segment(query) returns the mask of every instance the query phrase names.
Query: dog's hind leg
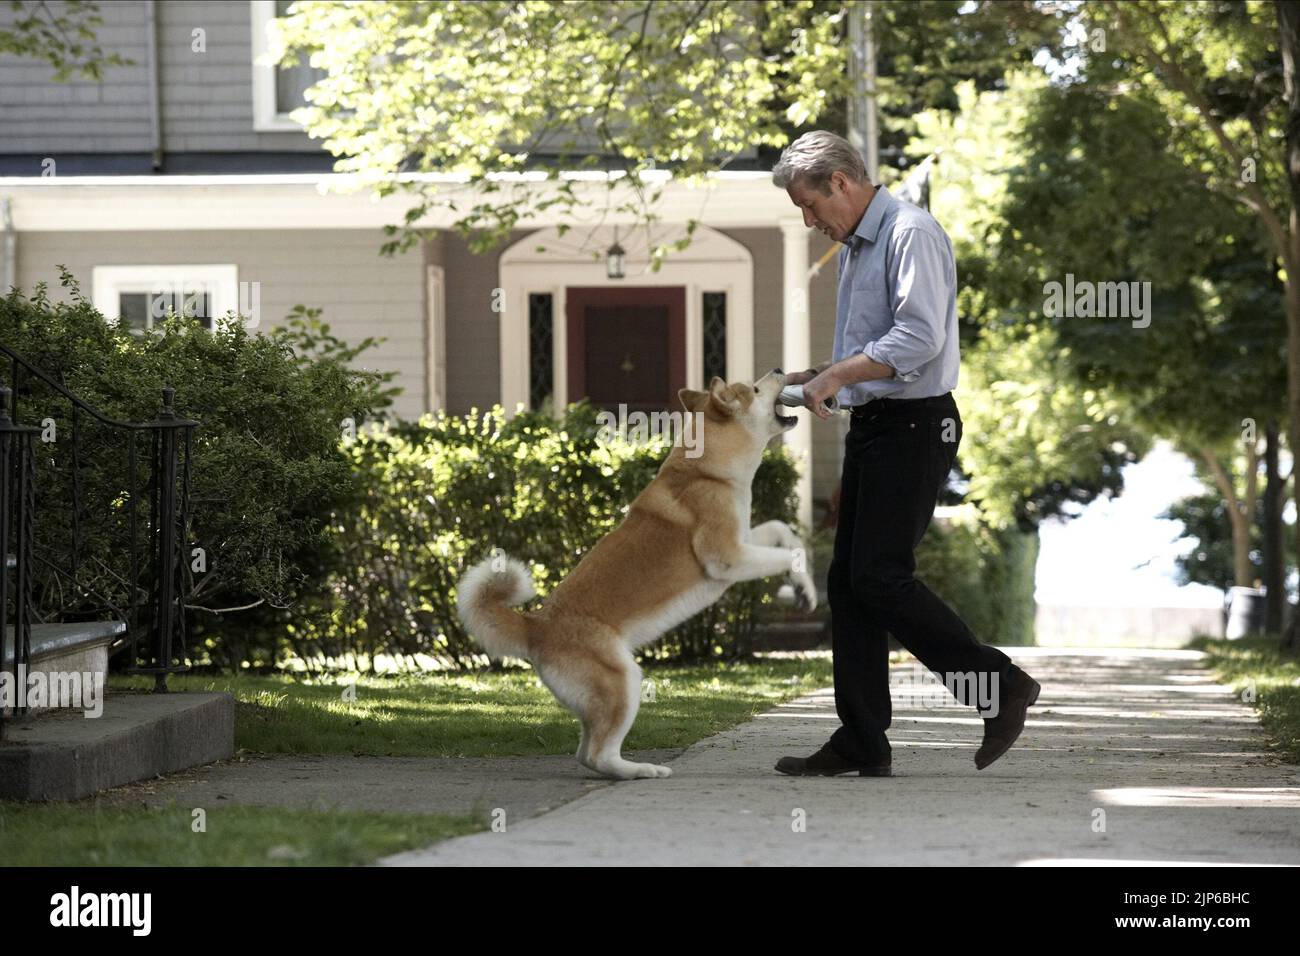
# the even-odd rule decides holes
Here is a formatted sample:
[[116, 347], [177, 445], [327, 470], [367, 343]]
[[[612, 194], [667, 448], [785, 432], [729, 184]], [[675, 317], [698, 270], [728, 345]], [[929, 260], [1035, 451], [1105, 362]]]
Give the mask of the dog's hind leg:
[[577, 752], [577, 759], [580, 764], [587, 767], [591, 767], [589, 753], [591, 732], [588, 722], [585, 718], [581, 718], [581, 734], [580, 743]]
[[627, 761], [621, 755], [622, 743], [636, 716], [639, 707], [641, 686], [641, 671], [629, 653], [624, 651], [613, 661], [614, 667], [604, 669], [602, 693], [595, 695], [588, 715], [591, 731], [588, 766], [601, 774], [619, 779], [670, 777], [672, 770], [667, 766]]

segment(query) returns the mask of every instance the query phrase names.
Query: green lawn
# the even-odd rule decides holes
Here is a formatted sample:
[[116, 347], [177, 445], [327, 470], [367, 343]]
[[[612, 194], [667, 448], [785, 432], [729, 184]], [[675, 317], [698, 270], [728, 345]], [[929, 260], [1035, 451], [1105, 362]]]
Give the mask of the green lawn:
[[1230, 641], [1201, 638], [1189, 643], [1190, 647], [1204, 651], [1208, 656], [1208, 662], [1220, 681], [1231, 686], [1240, 694], [1250, 689], [1254, 694], [1254, 702], [1262, 726], [1272, 739], [1272, 745], [1279, 756], [1291, 763], [1300, 763], [1300, 657], [1293, 653], [1284, 655], [1278, 650], [1280, 640], [1274, 634]]
[[367, 864], [380, 857], [486, 828], [486, 821], [467, 817], [302, 810], [239, 806], [211, 809], [204, 822], [205, 832], [195, 832], [190, 807], [111, 808], [82, 803], [22, 804], [0, 801], [0, 866], [318, 866]]
[[[426, 674], [395, 677], [337, 676], [312, 677], [290, 676], [173, 677], [172, 690], [226, 690], [237, 696], [236, 747], [248, 752], [433, 756], [493, 756], [567, 754], [577, 749], [578, 725], [528, 669], [494, 673]], [[193, 833], [190, 808], [100, 808], [90, 800], [69, 804], [0, 804], [0, 865], [341, 865], [369, 863], [375, 858], [484, 828], [487, 822], [476, 817], [305, 810], [238, 806], [211, 809], [204, 833]], [[645, 693], [637, 720], [624, 745], [625, 750], [680, 748], [742, 722], [780, 703], [832, 683], [829, 657], [646, 669], [646, 679], [654, 684], [654, 700]], [[113, 677], [111, 689], [151, 688], [152, 678]]]
[[[343, 676], [307, 677], [286, 676], [173, 677], [168, 684], [174, 690], [226, 690], [237, 696], [236, 747], [245, 751], [271, 753], [341, 753], [413, 756], [497, 756], [558, 754], [576, 751], [580, 729], [576, 719], [559, 705], [530, 669], [495, 673], [431, 674], [390, 677]], [[829, 657], [645, 669], [645, 678], [654, 684], [654, 701], [644, 699], [623, 750], [679, 748], [743, 722], [777, 704], [832, 683]], [[152, 686], [148, 678], [113, 677], [109, 688], [140, 688]]]

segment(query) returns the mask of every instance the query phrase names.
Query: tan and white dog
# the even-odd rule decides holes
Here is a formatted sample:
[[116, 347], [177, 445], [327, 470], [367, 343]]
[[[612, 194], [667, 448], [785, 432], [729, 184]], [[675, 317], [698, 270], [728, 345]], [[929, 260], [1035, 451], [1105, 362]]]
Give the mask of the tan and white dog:
[[717, 600], [730, 584], [777, 575], [788, 575], [804, 608], [816, 608], [817, 588], [800, 559], [801, 542], [785, 522], [771, 521], [750, 528], [752, 482], [767, 443], [796, 424], [796, 418], [779, 414], [776, 400], [786, 378], [776, 369], [754, 384], [728, 383], [715, 376], [707, 391], [682, 389], [678, 395], [687, 412], [701, 412], [704, 431], [694, 458], [677, 442], [652, 481], [634, 500], [624, 520], [593, 547], [535, 611], [521, 612], [511, 608], [535, 597], [531, 574], [521, 561], [500, 555], [480, 562], [466, 572], [458, 584], [458, 608], [466, 628], [493, 657], [512, 656], [527, 659], [556, 698], [582, 721], [579, 763], [605, 776], [621, 779], [670, 776], [670, 767], [624, 760], [620, 749], [639, 709], [642, 675], [632, 653]]

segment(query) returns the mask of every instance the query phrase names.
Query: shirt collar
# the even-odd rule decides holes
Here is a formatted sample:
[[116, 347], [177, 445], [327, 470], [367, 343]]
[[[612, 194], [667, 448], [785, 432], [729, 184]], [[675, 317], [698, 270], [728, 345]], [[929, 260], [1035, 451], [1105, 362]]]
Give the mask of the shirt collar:
[[853, 234], [850, 238], [852, 247], [857, 248], [862, 241], [875, 242], [884, 216], [888, 206], [895, 201], [883, 185], [878, 188]]

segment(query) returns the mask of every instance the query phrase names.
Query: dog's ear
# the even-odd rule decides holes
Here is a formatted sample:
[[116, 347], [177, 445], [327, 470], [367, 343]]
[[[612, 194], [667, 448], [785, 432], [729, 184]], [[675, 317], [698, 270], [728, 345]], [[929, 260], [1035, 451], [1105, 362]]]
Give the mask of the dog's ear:
[[707, 397], [708, 393], [698, 390], [687, 388], [681, 388], [678, 393], [679, 399], [686, 411], [695, 411], [697, 407], [703, 399]]
[[740, 408], [741, 404], [740, 400], [729, 395], [726, 391], [727, 386], [724, 380], [715, 375], [709, 385], [709, 408], [720, 417], [732, 417]]

